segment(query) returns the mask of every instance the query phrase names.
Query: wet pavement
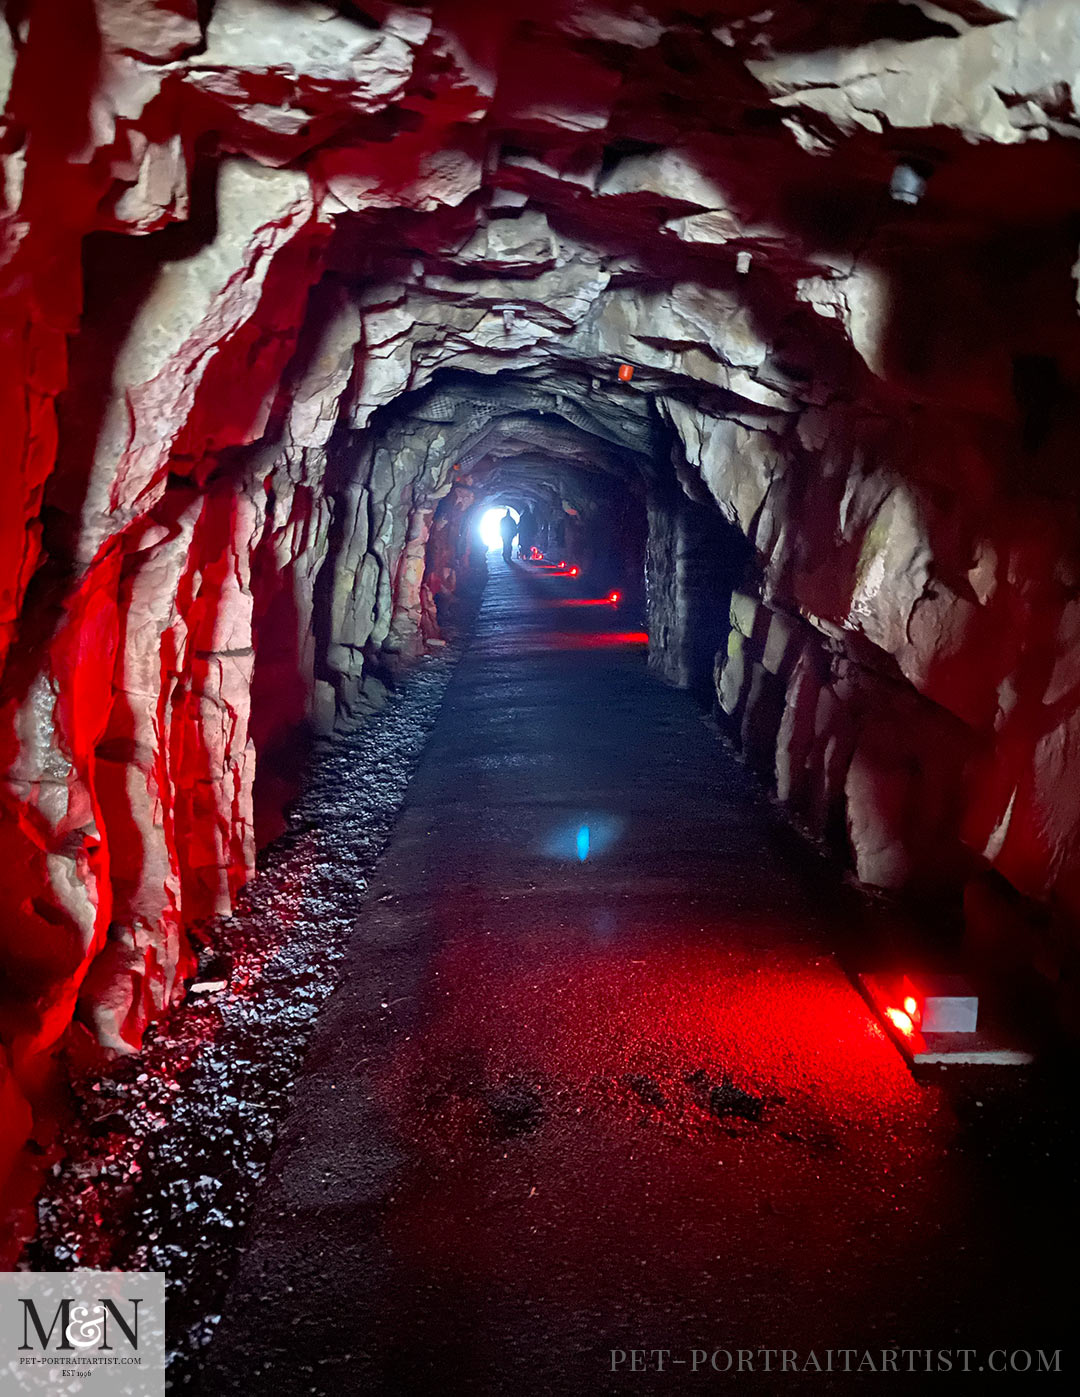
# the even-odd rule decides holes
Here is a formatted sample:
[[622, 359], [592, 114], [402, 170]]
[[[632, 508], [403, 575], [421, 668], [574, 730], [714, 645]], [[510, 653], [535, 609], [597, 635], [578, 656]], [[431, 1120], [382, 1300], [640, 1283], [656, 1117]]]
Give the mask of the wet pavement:
[[[474, 642], [459, 664], [341, 965], [341, 983], [322, 1010], [202, 1379], [205, 1397], [239, 1394], [577, 1394], [643, 1392], [981, 1391], [1076, 1382], [1066, 1323], [1077, 1296], [1057, 1268], [1071, 1257], [1076, 1141], [1051, 1073], [970, 1073], [915, 1082], [832, 954], [838, 940], [871, 933], [875, 912], [814, 859], [800, 856], [766, 799], [690, 698], [647, 673], [639, 624], [612, 607], [574, 605], [576, 581], [494, 563]], [[1062, 1378], [1036, 1372], [1039, 1351], [1059, 1350]], [[907, 1353], [893, 1373], [881, 1350]], [[1013, 1365], [1000, 1379], [978, 1368]]]

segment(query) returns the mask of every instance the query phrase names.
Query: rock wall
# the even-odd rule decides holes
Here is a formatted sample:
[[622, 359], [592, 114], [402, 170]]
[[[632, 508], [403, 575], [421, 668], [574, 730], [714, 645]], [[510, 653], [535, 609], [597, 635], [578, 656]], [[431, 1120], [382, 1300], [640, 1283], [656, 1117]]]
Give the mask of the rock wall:
[[712, 690], [715, 655], [727, 642], [731, 595], [749, 571], [751, 555], [743, 535], [706, 502], [708, 498], [698, 479], [690, 496], [674, 481], [653, 490], [649, 503], [646, 566], [650, 665], [669, 683], [704, 694]]
[[782, 610], [775, 609], [742, 592], [732, 596], [728, 642], [717, 658], [715, 677], [720, 706], [736, 728], [749, 760], [806, 829], [840, 849], [849, 844], [856, 876], [873, 887], [929, 891], [955, 889], [975, 872], [977, 860], [959, 839], [965, 802], [964, 778], [977, 744], [970, 730], [949, 714], [920, 700], [907, 686], [877, 668], [869, 655], [865, 664], [852, 659], [842, 631], [831, 637]]
[[650, 663], [674, 683], [699, 686], [716, 663], [716, 692], [750, 759], [800, 821], [842, 849], [864, 881], [967, 895], [973, 918], [1012, 924], [1068, 1000], [1075, 996], [1080, 900], [1080, 521], [1073, 459], [1080, 399], [1076, 264], [1080, 24], [1070, 0], [937, 0], [624, 5], [568, 0], [547, 7], [236, 0], [11, 0], [0, 28], [0, 436], [3, 442], [0, 571], [0, 1105], [7, 1123], [0, 1173], [49, 1139], [49, 1092], [67, 1051], [136, 1049], [147, 1023], [184, 989], [193, 927], [228, 910], [301, 773], [306, 742], [362, 719], [406, 660], [439, 639], [439, 618], [475, 561], [470, 532], [478, 507], [497, 497], [533, 500], [551, 537], [598, 578], [627, 576], [647, 518]]

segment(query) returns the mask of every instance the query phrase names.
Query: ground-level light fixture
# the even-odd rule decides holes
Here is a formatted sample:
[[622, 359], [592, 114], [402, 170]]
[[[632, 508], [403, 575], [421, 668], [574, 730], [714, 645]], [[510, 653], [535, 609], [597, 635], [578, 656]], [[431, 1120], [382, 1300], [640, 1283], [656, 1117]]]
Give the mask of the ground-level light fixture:
[[914, 972], [894, 975], [859, 975], [858, 980], [862, 991], [890, 1038], [912, 1066], [958, 1064], [1021, 1065], [1031, 1062], [1034, 1054], [991, 1021], [980, 1021], [979, 995], [969, 982], [961, 976]]
[[619, 381], [628, 382], [632, 380], [634, 373], [634, 366], [627, 364], [620, 364], [618, 372]]
[[621, 599], [621, 594], [617, 591], [612, 591], [606, 600], [613, 606], [617, 606]]

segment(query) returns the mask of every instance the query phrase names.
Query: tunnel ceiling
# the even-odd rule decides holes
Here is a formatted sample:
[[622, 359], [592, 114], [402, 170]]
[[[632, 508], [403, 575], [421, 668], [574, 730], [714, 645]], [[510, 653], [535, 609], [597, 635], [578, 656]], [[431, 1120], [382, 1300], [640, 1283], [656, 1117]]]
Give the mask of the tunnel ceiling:
[[[331, 734], [371, 712], [394, 664], [440, 638], [436, 607], [460, 582], [462, 522], [482, 498], [525, 498], [597, 516], [630, 498], [649, 518], [650, 663], [682, 684], [694, 625], [720, 626], [717, 698], [750, 758], [805, 827], [844, 846], [860, 880], [882, 887], [965, 890], [971, 906], [1039, 907], [1024, 932], [1080, 1009], [1076, 922], [1080, 912], [1080, 529], [1077, 509], [1080, 28], [1073, 0], [683, 0], [679, 3], [330, 4], [283, 0], [9, 0], [0, 30], [4, 454], [0, 607], [4, 760], [0, 951], [8, 989], [0, 1093], [25, 1126], [44, 1062], [72, 1033], [126, 1051], [178, 992], [193, 963], [187, 928], [231, 910], [272, 821], [275, 764], [304, 733]], [[718, 536], [697, 509], [742, 536], [750, 566], [718, 622], [686, 589]]]
[[[573, 507], [585, 507], [596, 488], [595, 476], [604, 476], [643, 498], [647, 482], [657, 474], [667, 438], [657, 419], [640, 400], [618, 402], [618, 395], [604, 394], [557, 373], [532, 383], [525, 376], [440, 375], [438, 386], [399, 398], [385, 414], [395, 425], [387, 431], [395, 453], [415, 451], [420, 442], [452, 464], [454, 484], [487, 493], [508, 486]], [[373, 423], [375, 433], [388, 429]]]

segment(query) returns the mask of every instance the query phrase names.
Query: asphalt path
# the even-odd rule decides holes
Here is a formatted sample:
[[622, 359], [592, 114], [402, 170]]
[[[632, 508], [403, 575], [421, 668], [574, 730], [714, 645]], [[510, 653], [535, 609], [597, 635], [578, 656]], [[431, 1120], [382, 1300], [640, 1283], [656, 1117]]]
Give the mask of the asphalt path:
[[[871, 931], [876, 912], [805, 854], [695, 702], [648, 673], [639, 621], [577, 585], [494, 557], [475, 636], [459, 665], [375, 878], [295, 1091], [203, 1379], [205, 1394], [531, 1394], [1045, 1390], [1076, 1378], [1064, 1321], [1074, 1301], [1073, 1156], [1046, 1112], [1046, 1083], [997, 1074], [915, 1080], [867, 1010], [834, 951]], [[1038, 1353], [1059, 1350], [1062, 1375], [1038, 1373]]]

